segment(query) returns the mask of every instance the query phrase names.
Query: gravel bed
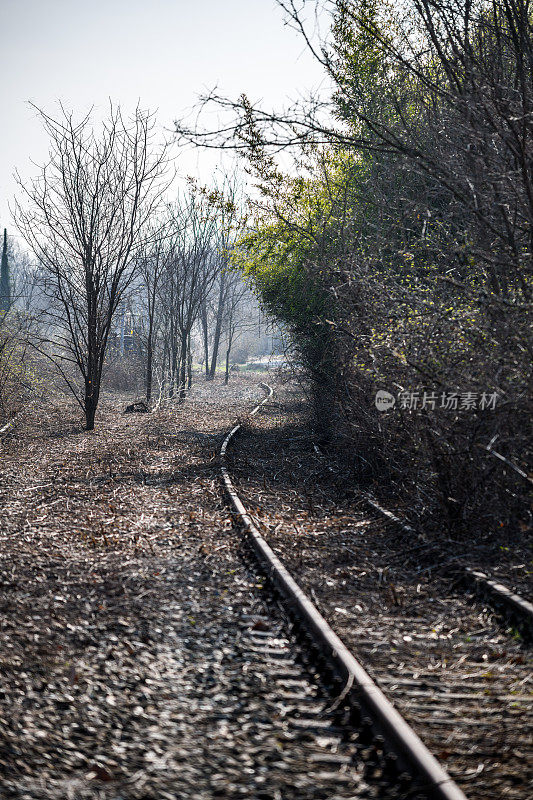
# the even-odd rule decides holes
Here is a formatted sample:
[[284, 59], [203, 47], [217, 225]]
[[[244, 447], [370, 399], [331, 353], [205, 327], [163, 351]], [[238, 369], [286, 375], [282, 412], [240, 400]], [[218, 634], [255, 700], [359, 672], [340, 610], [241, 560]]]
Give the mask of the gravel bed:
[[[454, 581], [458, 564], [474, 551], [477, 566], [501, 577], [527, 571], [519, 566], [530, 562], [524, 544], [495, 536], [469, 542], [421, 540], [387, 522], [363, 503], [349, 474], [326, 457], [312, 437], [305, 405], [295, 388], [285, 387], [278, 392], [277, 399], [246, 425], [229, 454], [229, 468], [238, 490], [268, 541], [341, 636], [469, 796], [478, 800], [500, 797], [524, 800], [530, 796], [533, 756], [533, 731], [531, 655], [516, 633]], [[522, 588], [526, 580], [516, 581]]]

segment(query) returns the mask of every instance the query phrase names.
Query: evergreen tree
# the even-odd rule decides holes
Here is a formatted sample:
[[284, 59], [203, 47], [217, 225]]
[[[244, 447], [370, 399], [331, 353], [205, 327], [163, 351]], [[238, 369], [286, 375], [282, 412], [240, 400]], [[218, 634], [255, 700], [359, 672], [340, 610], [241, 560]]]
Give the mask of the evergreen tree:
[[4, 228], [4, 237], [1, 263], [0, 282], [0, 311], [6, 312], [10, 310], [11, 304], [11, 292], [10, 287], [9, 264], [7, 250], [7, 230]]

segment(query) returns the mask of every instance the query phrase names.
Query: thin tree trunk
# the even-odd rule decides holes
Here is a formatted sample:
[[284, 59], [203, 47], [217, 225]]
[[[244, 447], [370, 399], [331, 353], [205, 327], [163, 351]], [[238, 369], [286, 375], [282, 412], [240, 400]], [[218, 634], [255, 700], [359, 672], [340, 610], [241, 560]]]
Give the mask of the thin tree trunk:
[[171, 344], [171, 352], [170, 375], [169, 397], [173, 397], [175, 392], [176, 384], [178, 377], [179, 373], [178, 350], [178, 346], [177, 341], [173, 340]]
[[203, 338], [203, 343], [205, 366], [205, 374], [206, 380], [209, 380], [209, 360], [208, 337], [208, 329], [207, 308], [207, 304], [205, 300], [203, 300], [201, 308], [201, 319]]
[[146, 381], [145, 385], [146, 393], [146, 402], [149, 403], [151, 399], [153, 378], [153, 320], [150, 318], [149, 324], [149, 328], [147, 340], [147, 351], [146, 374]]
[[97, 333], [95, 302], [94, 293], [88, 290], [88, 308], [87, 367], [85, 379], [84, 409], [86, 421], [86, 430], [93, 430], [99, 394], [99, 383]]
[[215, 330], [213, 342], [213, 346], [209, 376], [209, 380], [213, 380], [215, 376], [217, 360], [218, 360], [218, 352], [221, 334], [225, 301], [225, 293], [226, 277], [225, 272], [222, 272], [220, 278], [220, 284], [217, 314]]
[[167, 384], [168, 377], [167, 368], [169, 355], [168, 344], [168, 339], [165, 335], [162, 362], [162, 371], [161, 380], [162, 384], [161, 389], [161, 396], [164, 397]]
[[230, 333], [228, 337], [227, 347], [226, 351], [225, 372], [225, 384], [227, 385], [229, 381], [229, 362], [230, 354], [232, 347], [233, 335]]
[[188, 378], [187, 385], [189, 391], [192, 386], [192, 362], [191, 341], [191, 337], [190, 332], [188, 336], [187, 355], [187, 364]]
[[181, 403], [185, 401], [186, 395], [186, 382], [187, 360], [187, 352], [188, 334], [186, 333], [182, 333], [180, 358], [179, 397], [179, 402]]
[[84, 406], [86, 425], [86, 430], [90, 431], [94, 429], [95, 417], [97, 405], [95, 398], [92, 382], [89, 378], [85, 378], [85, 391]]
[[98, 369], [96, 363], [92, 363], [90, 369], [85, 380], [84, 410], [86, 422], [86, 430], [94, 430], [95, 418], [98, 404], [100, 387], [100, 378]]
[[152, 394], [153, 372], [153, 366], [152, 359], [153, 361], [152, 344], [149, 340], [147, 348], [147, 356], [146, 379], [146, 402], [150, 403]]
[[225, 384], [227, 385], [229, 381], [229, 363], [230, 349], [227, 349], [226, 353], [225, 372]]

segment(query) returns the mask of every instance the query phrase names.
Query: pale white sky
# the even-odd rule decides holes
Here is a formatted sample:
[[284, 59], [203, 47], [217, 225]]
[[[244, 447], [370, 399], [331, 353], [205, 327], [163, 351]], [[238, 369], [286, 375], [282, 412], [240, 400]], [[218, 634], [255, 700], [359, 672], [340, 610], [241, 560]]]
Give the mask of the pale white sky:
[[[324, 73], [305, 48], [297, 33], [283, 24], [283, 13], [274, 0], [0, 0], [0, 28], [2, 35], [0, 49], [0, 104], [2, 119], [0, 130], [0, 225], [15, 233], [7, 207], [17, 189], [12, 175], [16, 167], [24, 178], [36, 172], [29, 159], [41, 165], [46, 159], [47, 142], [36, 114], [27, 104], [28, 99], [53, 115], [58, 100], [81, 115], [93, 105], [103, 110], [110, 98], [128, 112], [140, 101], [142, 107], [157, 111], [158, 124], [171, 129], [173, 120], [191, 109], [198, 94], [217, 85], [222, 93], [235, 97], [245, 91], [253, 100], [261, 99], [275, 108], [324, 83]], [[204, 153], [185, 153], [177, 163], [181, 174], [197, 174], [206, 182], [220, 156]]]

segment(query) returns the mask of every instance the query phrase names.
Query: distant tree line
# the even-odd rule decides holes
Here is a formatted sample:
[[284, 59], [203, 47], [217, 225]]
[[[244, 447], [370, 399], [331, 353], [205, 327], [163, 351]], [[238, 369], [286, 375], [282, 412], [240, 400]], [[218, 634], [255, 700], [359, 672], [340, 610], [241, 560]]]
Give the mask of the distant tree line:
[[79, 122], [63, 109], [57, 119], [39, 111], [50, 142], [49, 160], [32, 183], [19, 180], [22, 196], [14, 208], [18, 227], [35, 260], [34, 280], [39, 289], [40, 328], [32, 337], [31, 346], [54, 364], [84, 412], [87, 430], [93, 430], [105, 371], [111, 353], [117, 319], [128, 305], [141, 322], [137, 334], [141, 337], [146, 401], [151, 402], [156, 375], [160, 394], [183, 401], [192, 382], [191, 338], [196, 327], [202, 332], [206, 379], [213, 380], [223, 340], [226, 347], [226, 381], [228, 377], [231, 347], [250, 320], [251, 296], [242, 278], [232, 268], [233, 249], [244, 219], [235, 184], [227, 180], [220, 189], [209, 190], [192, 184], [174, 201], [167, 200], [173, 176], [167, 145], [154, 142], [154, 117], [138, 108], [130, 120], [124, 117], [119, 107], [111, 106], [107, 118], [97, 127], [89, 115]]

